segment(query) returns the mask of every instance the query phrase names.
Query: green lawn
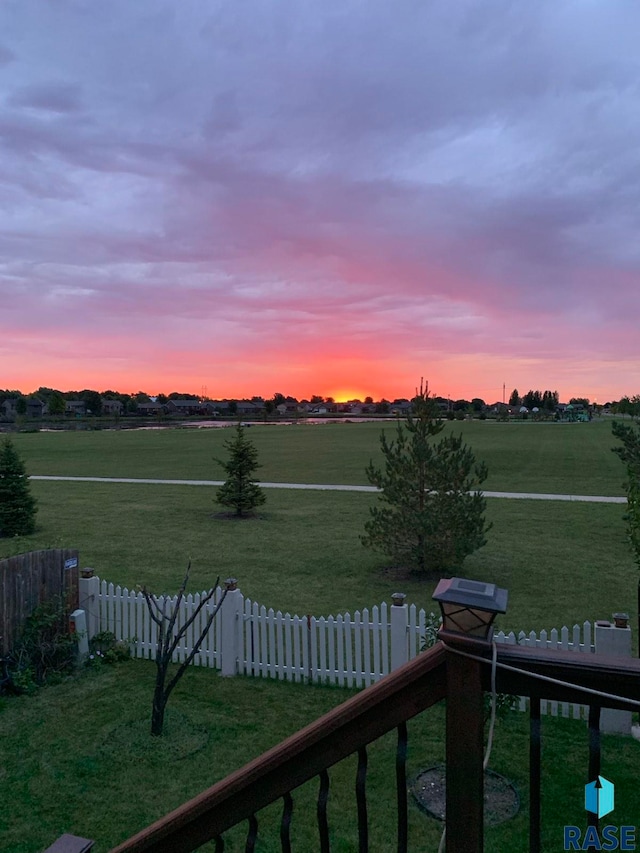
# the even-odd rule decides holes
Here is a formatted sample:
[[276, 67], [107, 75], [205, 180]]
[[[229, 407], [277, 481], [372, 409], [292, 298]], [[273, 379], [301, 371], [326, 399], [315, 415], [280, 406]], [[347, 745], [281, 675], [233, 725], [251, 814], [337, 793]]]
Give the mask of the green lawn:
[[[171, 701], [175, 727], [166, 750], [150, 751], [144, 731], [154, 667], [138, 661], [41, 691], [36, 697], [0, 700], [0, 848], [15, 853], [36, 853], [65, 831], [97, 838], [100, 853], [209, 785], [352, 694], [347, 691], [240, 678], [222, 679], [209, 670], [190, 670]], [[33, 481], [33, 491], [39, 501], [38, 530], [33, 536], [0, 541], [0, 557], [43, 547], [78, 547], [82, 566], [92, 566], [102, 578], [126, 585], [147, 584], [157, 591], [175, 590], [191, 557], [193, 589], [208, 588], [216, 577], [236, 576], [245, 595], [274, 608], [317, 615], [369, 606], [400, 590], [419, 606], [430, 607], [435, 579], [398, 577], [384, 556], [365, 550], [358, 541], [375, 495], [359, 493], [270, 490], [259, 520], [236, 522], [215, 518], [214, 488], [199, 487]], [[627, 546], [621, 505], [489, 499], [489, 544], [465, 561], [464, 575], [498, 583], [510, 590], [509, 609], [500, 627], [537, 630], [608, 617], [616, 610], [635, 612], [637, 574]], [[455, 423], [492, 471], [486, 489], [621, 495], [622, 467], [611, 450], [610, 424], [546, 424]], [[20, 434], [14, 437], [31, 473], [212, 479], [222, 475], [211, 459], [223, 453], [224, 430]], [[364, 483], [364, 466], [378, 451], [379, 424], [254, 427], [250, 432], [261, 454], [263, 480], [328, 483]], [[561, 849], [561, 828], [566, 822], [584, 823], [583, 786], [587, 771], [586, 726], [572, 721], [544, 719], [543, 786], [544, 850]], [[516, 782], [526, 807], [516, 819], [489, 832], [485, 850], [495, 853], [526, 851], [528, 734], [526, 715], [516, 714], [499, 726], [491, 766]], [[389, 788], [393, 775], [393, 743], [385, 740], [370, 751], [371, 849], [388, 851], [394, 820]], [[603, 774], [616, 783], [615, 824], [636, 822], [635, 777], [640, 746], [633, 739], [605, 738]], [[356, 851], [352, 763], [332, 774], [333, 850]], [[442, 710], [436, 707], [410, 726], [410, 773], [443, 759]], [[313, 790], [296, 797], [294, 850], [316, 850]], [[441, 826], [410, 806], [412, 850], [436, 850]], [[192, 742], [207, 740], [202, 749], [178, 761], [170, 752]], [[233, 834], [226, 850], [244, 849]], [[275, 826], [274, 811], [268, 809], [263, 822]], [[266, 842], [261, 853], [278, 848]]]
[[[488, 465], [489, 477], [483, 487], [488, 490], [525, 491], [552, 493], [622, 495], [623, 467], [610, 448], [615, 444], [609, 421], [575, 424], [521, 422], [501, 423], [488, 420], [447, 424], [446, 429], [462, 433], [475, 452]], [[223, 470], [212, 459], [226, 454], [222, 443], [230, 436], [227, 429], [190, 429], [53, 432], [17, 434], [13, 438], [26, 461], [29, 474], [206, 479], [220, 479]], [[339, 423], [318, 425], [255, 426], [248, 430], [259, 451], [262, 467], [258, 474], [263, 481], [347, 484], [366, 484], [365, 468], [371, 457], [380, 461], [379, 447], [380, 423]], [[386, 429], [393, 433], [395, 424], [387, 424]]]
[[[176, 590], [190, 557], [192, 561], [192, 589], [209, 588], [217, 576], [236, 576], [245, 595], [266, 605], [296, 613], [321, 615], [370, 606], [390, 597], [395, 590], [405, 591], [409, 602], [428, 609], [436, 579], [400, 578], [390, 572], [388, 559], [361, 546], [359, 539], [370, 506], [378, 498], [365, 493], [270, 490], [260, 519], [236, 522], [214, 518], [213, 488], [199, 487], [53, 482], [35, 481], [32, 488], [39, 501], [39, 531], [32, 536], [0, 541], [0, 556], [45, 547], [78, 547], [82, 566], [92, 566], [101, 578], [125, 585], [146, 584], [158, 591]], [[509, 610], [501, 625], [526, 630], [558, 627], [587, 619], [606, 618], [621, 608], [635, 614], [636, 573], [625, 539], [622, 505], [488, 499], [488, 517], [494, 525], [488, 535], [488, 544], [466, 560], [463, 574], [503, 585], [510, 590]]]
[[[168, 737], [159, 747], [146, 736], [154, 669], [150, 662], [134, 661], [112, 668], [104, 668], [27, 697], [0, 701], [0, 846], [11, 853], [37, 853], [65, 831], [96, 839], [95, 853], [101, 853], [174, 808], [350, 696], [351, 691], [244, 678], [224, 679], [209, 670], [191, 669], [171, 699]], [[564, 823], [584, 825], [583, 788], [587, 770], [588, 740], [585, 724], [568, 720], [543, 718], [543, 849], [560, 850]], [[515, 712], [497, 726], [491, 767], [516, 783], [523, 807], [514, 819], [486, 832], [486, 853], [521, 853], [528, 849], [528, 716]], [[367, 784], [371, 849], [383, 853], [394, 848], [395, 820], [394, 773], [394, 738], [390, 736], [370, 746]], [[629, 738], [604, 736], [602, 774], [616, 783], [615, 824], [637, 823], [636, 774], [640, 744]], [[333, 849], [339, 853], [354, 853], [357, 849], [353, 760], [347, 760], [332, 770], [329, 809]], [[410, 723], [408, 767], [409, 778], [444, 758], [443, 708], [435, 707]], [[315, 814], [316, 780], [294, 793], [293, 850], [317, 850]], [[436, 851], [442, 824], [426, 816], [409, 800], [410, 850]], [[280, 850], [277, 836], [280, 805], [259, 814], [260, 827], [271, 837], [258, 847], [264, 853]], [[231, 832], [225, 849], [235, 853], [245, 848], [239, 833]]]

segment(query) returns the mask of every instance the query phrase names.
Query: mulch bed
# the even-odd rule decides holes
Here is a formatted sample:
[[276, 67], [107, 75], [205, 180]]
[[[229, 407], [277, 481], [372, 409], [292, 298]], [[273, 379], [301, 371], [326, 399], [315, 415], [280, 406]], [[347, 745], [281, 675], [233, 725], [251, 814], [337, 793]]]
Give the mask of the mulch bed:
[[[486, 826], [494, 826], [515, 816], [519, 810], [520, 800], [516, 789], [507, 779], [487, 768], [485, 772], [484, 789], [484, 817]], [[438, 765], [420, 772], [409, 788], [419, 807], [431, 817], [444, 821], [446, 808], [446, 771], [444, 765]]]

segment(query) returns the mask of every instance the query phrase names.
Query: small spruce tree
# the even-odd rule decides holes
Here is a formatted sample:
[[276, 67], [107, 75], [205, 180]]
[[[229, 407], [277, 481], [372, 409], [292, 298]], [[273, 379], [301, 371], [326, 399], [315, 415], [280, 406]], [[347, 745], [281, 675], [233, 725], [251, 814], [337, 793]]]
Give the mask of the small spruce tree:
[[229, 460], [215, 459], [225, 470], [227, 475], [226, 481], [218, 490], [215, 500], [224, 506], [234, 509], [236, 517], [240, 518], [252, 514], [256, 507], [263, 505], [267, 497], [251, 474], [259, 467], [257, 450], [253, 444], [246, 436], [242, 424], [237, 425], [235, 438], [225, 441], [225, 446], [229, 452]]
[[388, 441], [383, 431], [380, 440], [385, 462], [384, 471], [370, 462], [366, 472], [369, 482], [381, 489], [380, 500], [384, 506], [370, 507], [371, 518], [365, 525], [366, 534], [362, 539], [363, 544], [386, 553], [405, 567], [424, 572], [442, 572], [461, 565], [465, 557], [486, 543], [485, 534], [490, 528], [484, 520], [486, 501], [478, 487], [487, 477], [486, 465], [476, 463], [475, 456], [459, 435], [448, 434], [437, 442], [433, 440], [444, 428], [437, 404], [429, 395], [428, 388], [422, 383], [412, 402], [412, 413], [398, 423], [395, 441]]
[[8, 537], [32, 534], [35, 529], [36, 501], [31, 494], [29, 480], [26, 473], [25, 466], [10, 438], [5, 438], [0, 448], [0, 537]]

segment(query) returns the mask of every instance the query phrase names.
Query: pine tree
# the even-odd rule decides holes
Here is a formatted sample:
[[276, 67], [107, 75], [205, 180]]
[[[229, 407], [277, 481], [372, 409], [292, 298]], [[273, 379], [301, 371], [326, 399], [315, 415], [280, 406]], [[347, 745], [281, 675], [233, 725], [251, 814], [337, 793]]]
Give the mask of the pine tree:
[[257, 481], [250, 476], [259, 466], [257, 459], [257, 450], [250, 440], [245, 436], [242, 424], [237, 425], [235, 438], [224, 443], [229, 452], [229, 457], [227, 461], [215, 459], [224, 468], [227, 474], [227, 478], [225, 482], [219, 489], [215, 500], [222, 505], [235, 509], [235, 517], [242, 517], [252, 513], [257, 506], [264, 504], [266, 498]]
[[388, 442], [383, 431], [380, 440], [385, 462], [385, 472], [370, 463], [366, 471], [369, 482], [381, 489], [380, 501], [386, 506], [370, 507], [371, 518], [365, 525], [366, 534], [362, 539], [363, 544], [386, 553], [406, 567], [420, 571], [441, 572], [461, 565], [466, 556], [486, 543], [485, 534], [489, 528], [484, 519], [486, 501], [478, 487], [487, 477], [485, 464], [477, 464], [473, 453], [460, 437], [449, 433], [437, 442], [432, 440], [445, 428], [437, 405], [422, 382], [419, 390], [412, 402], [414, 412], [398, 423], [395, 441]]
[[0, 448], [0, 536], [5, 537], [27, 535], [34, 532], [35, 528], [36, 506], [36, 501], [31, 494], [30, 485], [23, 462], [10, 439], [6, 438]]

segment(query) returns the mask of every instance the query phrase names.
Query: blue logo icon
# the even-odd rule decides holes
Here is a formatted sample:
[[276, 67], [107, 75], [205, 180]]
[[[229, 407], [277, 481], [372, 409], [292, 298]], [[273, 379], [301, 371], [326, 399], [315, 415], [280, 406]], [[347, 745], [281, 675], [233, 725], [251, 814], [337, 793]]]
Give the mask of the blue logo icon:
[[596, 780], [585, 785], [585, 809], [590, 812], [596, 814], [599, 819], [614, 810], [614, 784], [607, 780], [602, 776], [598, 776]]

